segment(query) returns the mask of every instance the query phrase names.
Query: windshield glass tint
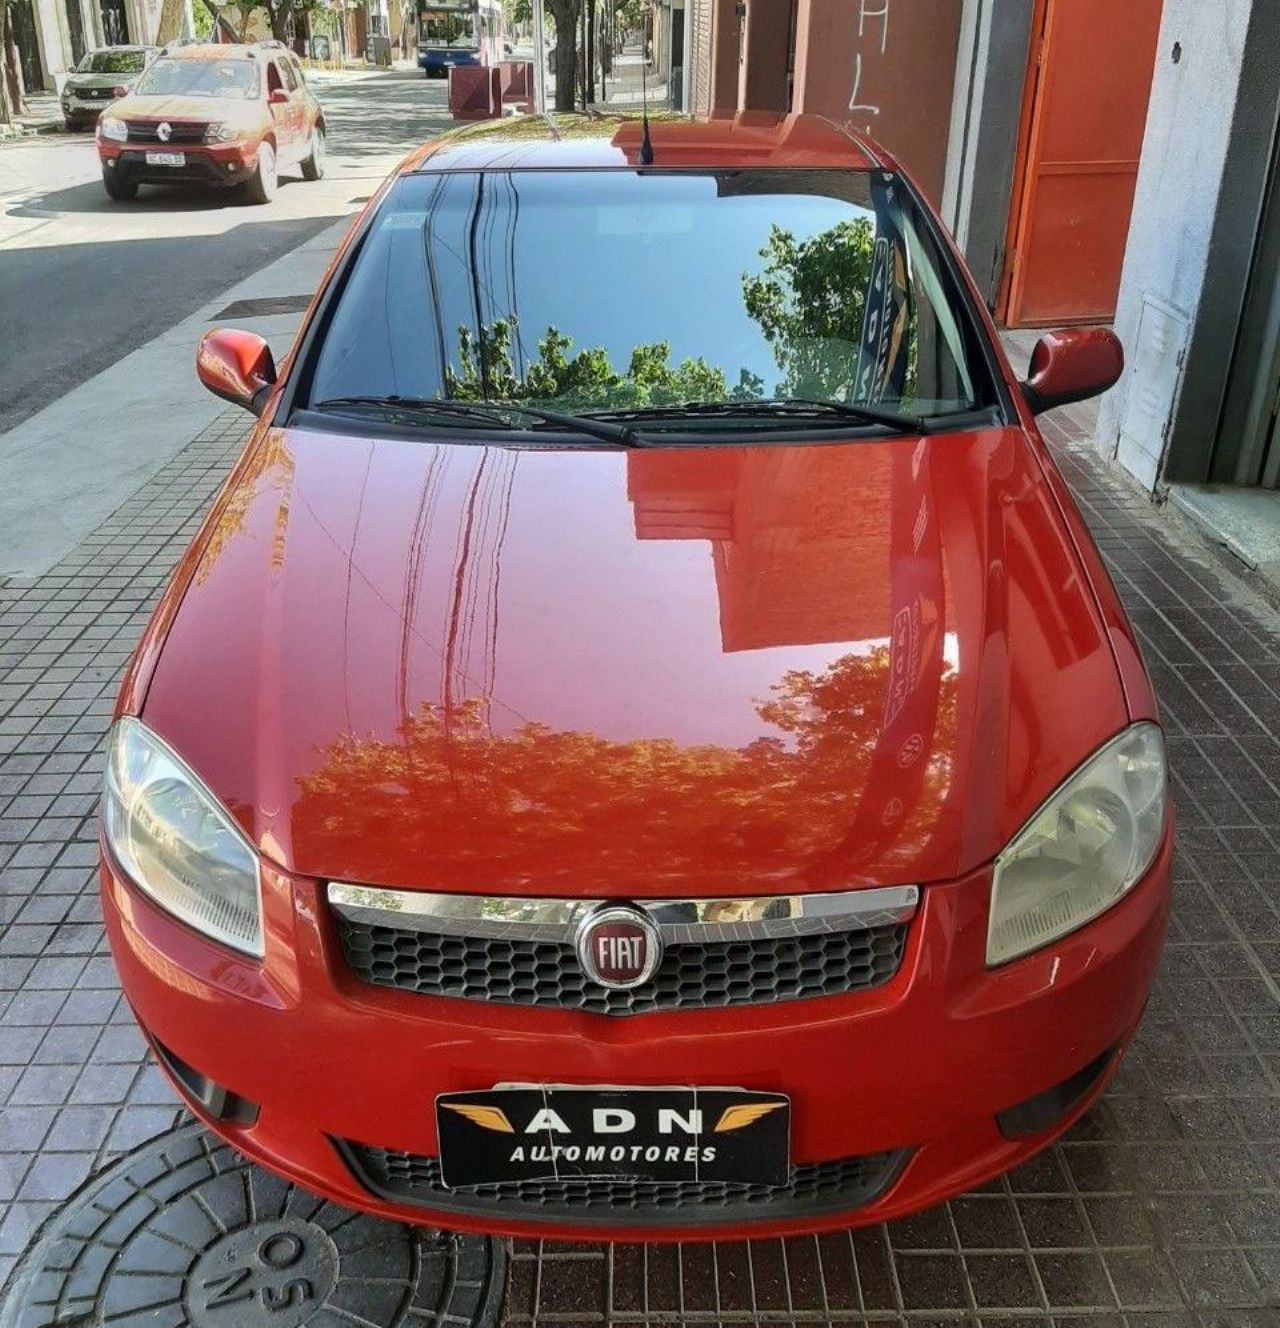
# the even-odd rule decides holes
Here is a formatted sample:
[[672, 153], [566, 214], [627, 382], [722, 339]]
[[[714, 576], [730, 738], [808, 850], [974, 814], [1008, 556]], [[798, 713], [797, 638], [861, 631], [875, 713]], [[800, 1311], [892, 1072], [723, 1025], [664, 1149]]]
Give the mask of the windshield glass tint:
[[137, 73], [143, 69], [145, 57], [142, 51], [104, 51], [89, 52], [77, 67], [77, 72], [86, 73], [115, 73], [126, 74]]
[[419, 41], [421, 45], [433, 47], [460, 47], [467, 48], [476, 46], [473, 15], [466, 14], [425, 11], [419, 27]]
[[257, 95], [259, 77], [257, 62], [247, 59], [184, 58], [180, 59], [163, 59], [153, 64], [137, 85], [137, 92], [148, 95], [173, 95], [251, 99]]
[[901, 183], [881, 173], [800, 171], [640, 174], [622, 171], [428, 173], [402, 178], [374, 221], [337, 307], [315, 367], [311, 401], [361, 395], [516, 401], [572, 412], [782, 398], [868, 404], [925, 415], [970, 409], [995, 400], [985, 368], [971, 346], [952, 281]]

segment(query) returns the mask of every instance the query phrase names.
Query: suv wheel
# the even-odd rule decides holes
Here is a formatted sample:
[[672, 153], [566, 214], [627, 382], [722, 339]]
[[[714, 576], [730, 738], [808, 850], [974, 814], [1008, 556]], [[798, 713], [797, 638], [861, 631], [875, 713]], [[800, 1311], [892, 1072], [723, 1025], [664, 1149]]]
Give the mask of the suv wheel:
[[124, 179], [114, 171], [104, 169], [102, 178], [105, 189], [109, 197], [115, 201], [131, 201], [136, 198], [138, 187], [137, 182]]
[[304, 180], [315, 181], [323, 177], [325, 169], [326, 139], [324, 129], [318, 124], [313, 128], [309, 152], [300, 165]]
[[259, 148], [257, 156], [257, 166], [254, 174], [244, 185], [247, 198], [255, 204], [267, 204], [276, 196], [278, 182], [275, 149], [270, 143], [263, 143]]

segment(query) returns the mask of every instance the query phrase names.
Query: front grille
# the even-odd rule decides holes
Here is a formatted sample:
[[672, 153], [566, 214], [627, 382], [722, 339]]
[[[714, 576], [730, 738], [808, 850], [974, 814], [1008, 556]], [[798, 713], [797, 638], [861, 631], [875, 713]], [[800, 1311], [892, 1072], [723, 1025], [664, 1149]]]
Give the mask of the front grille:
[[115, 100], [115, 94], [114, 89], [104, 88], [82, 88], [73, 90], [73, 95], [80, 99], [97, 100]]
[[436, 1158], [337, 1140], [338, 1150], [358, 1181], [379, 1198], [460, 1213], [491, 1214], [547, 1220], [575, 1216], [622, 1225], [652, 1222], [691, 1225], [781, 1218], [853, 1211], [882, 1196], [904, 1167], [909, 1149], [820, 1162], [793, 1164], [787, 1184], [776, 1186], [750, 1183], [636, 1180], [608, 1178], [525, 1180], [446, 1189]]
[[905, 922], [828, 933], [734, 941], [669, 944], [653, 977], [640, 988], [615, 991], [590, 982], [583, 973], [573, 946], [552, 941], [457, 935], [374, 924], [337, 915], [343, 953], [353, 974], [363, 982], [425, 994], [519, 1005], [552, 1007], [609, 1015], [630, 1015], [656, 1011], [771, 1003], [867, 990], [887, 982], [901, 965], [907, 933]]
[[170, 121], [170, 134], [166, 140], [161, 140], [157, 131], [160, 122], [127, 120], [128, 141], [160, 144], [163, 148], [179, 144], [203, 143], [207, 127], [205, 123], [183, 123]]

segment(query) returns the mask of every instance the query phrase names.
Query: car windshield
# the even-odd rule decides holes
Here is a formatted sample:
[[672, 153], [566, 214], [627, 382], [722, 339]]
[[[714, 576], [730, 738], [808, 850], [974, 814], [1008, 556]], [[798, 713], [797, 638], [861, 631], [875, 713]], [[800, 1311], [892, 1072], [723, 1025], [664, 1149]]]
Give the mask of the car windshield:
[[734, 411], [757, 420], [802, 405], [830, 412], [866, 404], [882, 415], [944, 416], [986, 407], [997, 399], [969, 321], [930, 231], [898, 178], [882, 172], [785, 170], [635, 172], [631, 171], [426, 172], [401, 178], [371, 225], [314, 362], [310, 401], [394, 397], [400, 401], [513, 402], [566, 412], [645, 415], [669, 429], [726, 427]]
[[251, 59], [172, 58], [160, 60], [153, 64], [137, 85], [136, 92], [145, 95], [173, 95], [207, 97], [223, 97], [248, 100], [257, 96], [259, 84], [258, 64]]
[[141, 51], [123, 51], [101, 50], [87, 53], [76, 67], [77, 73], [114, 74], [132, 74], [143, 70], [146, 55]]

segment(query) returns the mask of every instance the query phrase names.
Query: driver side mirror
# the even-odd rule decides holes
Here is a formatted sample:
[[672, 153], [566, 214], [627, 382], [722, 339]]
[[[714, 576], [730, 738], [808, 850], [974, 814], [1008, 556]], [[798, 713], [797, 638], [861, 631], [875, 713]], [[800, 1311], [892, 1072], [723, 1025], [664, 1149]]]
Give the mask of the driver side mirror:
[[288, 104], [290, 100], [289, 93], [283, 88], [276, 88], [271, 90], [268, 96], [268, 105], [283, 105]]
[[271, 350], [264, 339], [252, 333], [236, 329], [216, 329], [204, 334], [195, 356], [197, 375], [202, 384], [214, 394], [259, 416], [278, 377]]
[[1071, 328], [1048, 333], [1041, 338], [1033, 351], [1028, 378], [1022, 385], [1024, 396], [1034, 414], [1097, 396], [1111, 388], [1118, 380], [1124, 368], [1124, 352], [1120, 341], [1111, 330], [1103, 328]]

